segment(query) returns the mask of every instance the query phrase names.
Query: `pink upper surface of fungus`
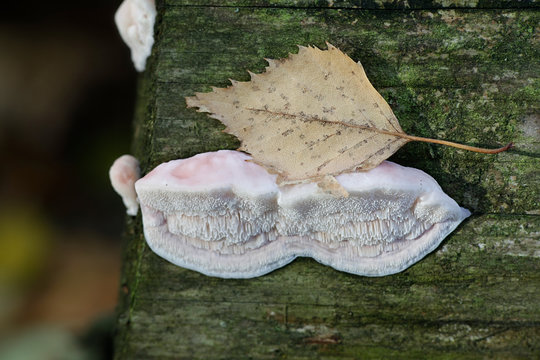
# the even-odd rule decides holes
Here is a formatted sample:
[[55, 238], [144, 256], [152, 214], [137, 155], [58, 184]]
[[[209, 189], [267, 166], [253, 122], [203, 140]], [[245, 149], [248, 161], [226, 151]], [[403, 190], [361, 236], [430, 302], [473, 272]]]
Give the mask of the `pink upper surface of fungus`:
[[236, 192], [252, 195], [264, 194], [277, 191], [275, 180], [276, 176], [268, 174], [266, 170], [260, 166], [248, 161], [251, 157], [241, 152], [222, 150], [215, 152], [198, 154], [190, 158], [172, 161], [161, 164], [145, 176], [136, 186], [143, 188], [147, 183], [153, 187], [173, 187], [180, 191], [205, 192], [216, 189], [233, 187]]

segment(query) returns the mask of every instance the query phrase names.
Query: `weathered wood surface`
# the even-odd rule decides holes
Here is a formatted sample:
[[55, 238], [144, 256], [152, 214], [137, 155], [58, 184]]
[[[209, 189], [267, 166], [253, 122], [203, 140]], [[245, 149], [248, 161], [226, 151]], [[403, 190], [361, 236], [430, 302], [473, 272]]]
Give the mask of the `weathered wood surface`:
[[413, 10], [418, 9], [422, 10], [431, 9], [495, 9], [524, 8], [531, 8], [538, 4], [538, 0], [163, 0], [164, 5], [183, 6], [210, 6], [225, 7], [229, 6], [238, 7], [259, 7], [310, 8], [354, 9], [400, 9]]
[[[326, 39], [363, 64], [369, 78], [391, 105], [406, 132], [419, 136], [438, 137], [480, 146], [497, 146], [513, 140], [518, 149], [492, 157], [428, 144], [408, 144], [393, 157], [394, 161], [425, 170], [439, 181], [445, 191], [475, 214], [446, 239], [437, 251], [401, 274], [380, 278], [367, 278], [341, 273], [304, 258], [266, 276], [249, 280], [227, 280], [211, 278], [172, 265], [153, 254], [144, 242], [140, 217], [128, 221], [125, 260], [116, 343], [116, 359], [307, 359], [408, 358], [540, 358], [540, 331], [539, 110], [539, 14], [534, 1], [408, 1], [410, 10], [364, 10], [403, 6], [404, 2], [380, 1], [301, 1], [227, 0], [219, 3], [199, 0], [159, 0], [156, 44], [146, 72], [141, 77], [135, 125], [134, 154], [141, 160], [144, 173], [163, 161], [224, 148], [235, 149], [237, 140], [221, 132], [221, 124], [185, 106], [184, 96], [228, 85], [228, 78], [248, 80], [247, 69], [260, 73], [265, 67], [264, 57], [279, 58], [296, 51], [296, 44], [323, 46]], [[521, 8], [504, 9], [500, 6], [516, 6]]]

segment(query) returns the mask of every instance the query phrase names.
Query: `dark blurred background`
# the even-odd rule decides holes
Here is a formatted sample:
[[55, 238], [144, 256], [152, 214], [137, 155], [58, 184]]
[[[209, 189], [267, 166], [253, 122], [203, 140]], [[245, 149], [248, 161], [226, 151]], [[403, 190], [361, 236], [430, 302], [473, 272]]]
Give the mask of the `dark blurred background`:
[[66, 1], [30, 1], [5, 3], [0, 14], [0, 344], [0, 359], [105, 359], [111, 356], [111, 340], [121, 263], [121, 236], [125, 214], [122, 202], [109, 185], [108, 168], [116, 157], [130, 151], [131, 123], [137, 75], [130, 60], [130, 54], [115, 28], [113, 16], [121, 1], [98, 0], [90, 2]]

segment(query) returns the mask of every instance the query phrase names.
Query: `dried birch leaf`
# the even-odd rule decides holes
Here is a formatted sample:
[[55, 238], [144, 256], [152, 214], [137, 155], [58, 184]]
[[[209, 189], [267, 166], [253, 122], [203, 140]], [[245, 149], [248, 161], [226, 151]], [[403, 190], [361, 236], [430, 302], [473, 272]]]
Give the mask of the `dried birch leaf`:
[[198, 93], [193, 97], [186, 98], [188, 107], [198, 107], [200, 112], [206, 112], [226, 125], [225, 131], [238, 137], [242, 143], [240, 149], [251, 154], [255, 162], [280, 175], [279, 182], [293, 182], [310, 178], [326, 179], [321, 181], [322, 187], [328, 187], [328, 176], [359, 169], [367, 170], [377, 166], [407, 142], [415, 140], [437, 142], [441, 141], [410, 136], [404, 133], [389, 105], [370, 83], [361, 64], [354, 61], [334, 46], [328, 44], [328, 50], [300, 46], [299, 53], [282, 60], [266, 60], [270, 63], [263, 74], [251, 74], [251, 82], [239, 82], [231, 80], [232, 86], [222, 89], [215, 88], [209, 93]]

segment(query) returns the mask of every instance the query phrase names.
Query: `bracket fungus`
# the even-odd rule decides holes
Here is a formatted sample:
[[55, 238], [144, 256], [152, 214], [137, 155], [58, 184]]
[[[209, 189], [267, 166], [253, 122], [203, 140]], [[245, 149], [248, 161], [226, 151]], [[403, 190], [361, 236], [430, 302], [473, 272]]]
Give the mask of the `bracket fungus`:
[[126, 207], [126, 211], [128, 215], [134, 216], [138, 213], [139, 204], [134, 184], [140, 177], [139, 161], [131, 155], [124, 155], [115, 160], [109, 171], [109, 176], [114, 189], [122, 198], [123, 202]]
[[145, 70], [146, 60], [150, 54], [154, 41], [153, 33], [156, 14], [155, 0], [124, 0], [115, 14], [115, 22], [123, 41], [127, 44], [131, 51], [132, 60], [137, 71], [141, 72]]
[[142, 211], [145, 238], [153, 251], [174, 264], [212, 276], [227, 278], [249, 278], [263, 275], [287, 264], [299, 256], [311, 257], [338, 270], [365, 276], [382, 276], [400, 272], [413, 264], [435, 249], [470, 213], [445, 194], [435, 180], [424, 172], [385, 161], [377, 167], [368, 171], [351, 172], [338, 175], [336, 179], [349, 193], [349, 197], [336, 197], [324, 192], [314, 182], [277, 186], [276, 175], [270, 174], [262, 167], [250, 161], [251, 157], [241, 152], [222, 150], [161, 164], [135, 184]]

